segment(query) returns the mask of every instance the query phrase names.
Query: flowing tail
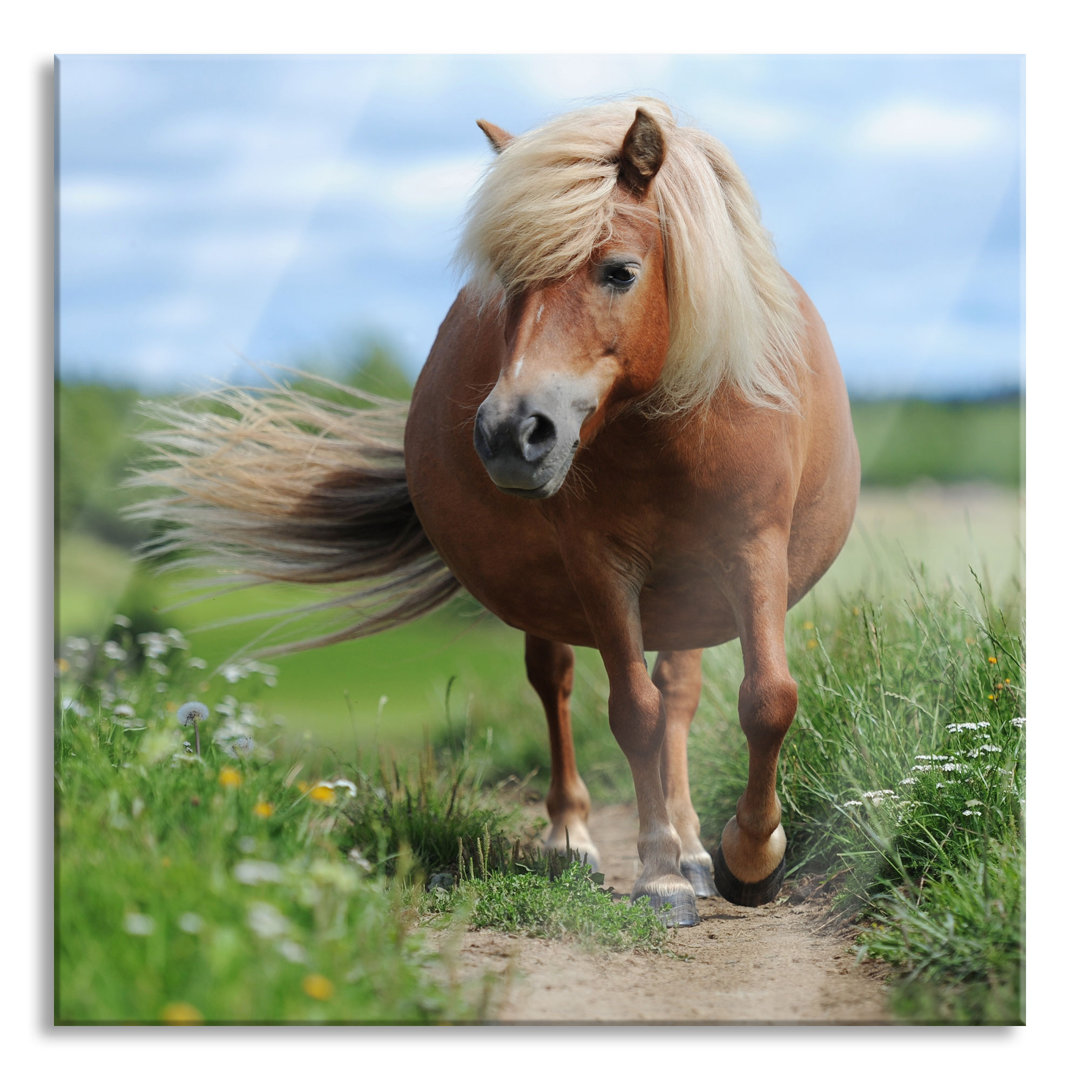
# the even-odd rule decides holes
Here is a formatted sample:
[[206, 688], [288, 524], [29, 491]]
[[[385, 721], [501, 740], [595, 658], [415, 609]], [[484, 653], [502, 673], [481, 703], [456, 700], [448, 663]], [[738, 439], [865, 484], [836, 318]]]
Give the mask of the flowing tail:
[[230, 386], [178, 404], [154, 405], [145, 408], [155, 427], [141, 437], [152, 450], [149, 462], [129, 483], [164, 490], [131, 509], [133, 517], [162, 523], [162, 530], [142, 547], [144, 558], [169, 558], [174, 566], [214, 568], [234, 586], [279, 582], [325, 585], [357, 581], [361, 588], [278, 613], [287, 622], [317, 611], [337, 609], [348, 621], [344, 628], [260, 650], [262, 655], [320, 646], [379, 632], [416, 618], [445, 603], [461, 588], [424, 533], [409, 496], [404, 465], [404, 432], [408, 403], [382, 399], [320, 378], [344, 404], [276, 383], [265, 392]]

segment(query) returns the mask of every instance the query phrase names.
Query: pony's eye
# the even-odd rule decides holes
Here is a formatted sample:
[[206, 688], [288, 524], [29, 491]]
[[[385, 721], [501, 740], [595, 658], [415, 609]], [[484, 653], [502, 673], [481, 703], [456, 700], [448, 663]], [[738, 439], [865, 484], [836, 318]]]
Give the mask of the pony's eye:
[[605, 285], [617, 290], [624, 291], [630, 288], [637, 279], [639, 268], [632, 264], [613, 264], [604, 268], [602, 278]]

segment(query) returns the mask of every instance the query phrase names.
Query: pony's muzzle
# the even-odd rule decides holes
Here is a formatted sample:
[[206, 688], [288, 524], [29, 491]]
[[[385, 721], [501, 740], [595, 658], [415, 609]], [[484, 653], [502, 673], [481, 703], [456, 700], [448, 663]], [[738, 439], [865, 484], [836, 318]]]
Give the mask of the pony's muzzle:
[[478, 409], [474, 425], [474, 446], [493, 483], [502, 490], [525, 497], [544, 498], [556, 493], [570, 466], [577, 444], [581, 421], [572, 415], [560, 416], [559, 412], [575, 411], [542, 406], [521, 398], [507, 406], [489, 397]]

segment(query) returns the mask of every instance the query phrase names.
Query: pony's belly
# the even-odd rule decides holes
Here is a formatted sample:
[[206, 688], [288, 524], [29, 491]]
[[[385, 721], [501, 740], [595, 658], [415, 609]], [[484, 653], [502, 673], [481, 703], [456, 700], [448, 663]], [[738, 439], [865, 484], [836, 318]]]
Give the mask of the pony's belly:
[[[484, 559], [474, 558], [472, 552], [459, 551], [447, 535], [431, 537], [459, 581], [477, 600], [506, 623], [528, 633], [573, 645], [597, 647], [593, 630], [556, 546], [546, 548], [535, 539], [519, 548], [516, 559], [510, 551]], [[737, 635], [734, 618], [726, 598], [717, 590], [708, 586], [710, 574], [681, 573], [678, 580], [648, 581], [640, 593], [639, 604], [644, 648], [650, 651], [704, 648], [730, 640]]]

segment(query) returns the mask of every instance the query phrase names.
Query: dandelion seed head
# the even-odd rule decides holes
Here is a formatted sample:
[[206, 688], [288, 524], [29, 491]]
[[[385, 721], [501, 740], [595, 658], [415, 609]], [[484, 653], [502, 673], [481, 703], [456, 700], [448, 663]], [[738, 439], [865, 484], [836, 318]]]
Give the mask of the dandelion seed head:
[[177, 720], [183, 726], [191, 726], [200, 721], [205, 721], [209, 715], [209, 709], [200, 701], [191, 701], [183, 704], [177, 709]]

